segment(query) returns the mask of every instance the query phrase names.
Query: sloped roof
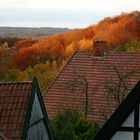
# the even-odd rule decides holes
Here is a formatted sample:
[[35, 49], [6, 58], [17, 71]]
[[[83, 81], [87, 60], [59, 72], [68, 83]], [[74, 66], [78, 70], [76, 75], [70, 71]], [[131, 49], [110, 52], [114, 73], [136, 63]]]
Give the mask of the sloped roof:
[[20, 82], [18, 83], [0, 83], [0, 131], [9, 139], [13, 139], [17, 140], [21, 138], [23, 128], [24, 124], [25, 118], [27, 111], [29, 99], [30, 93], [31, 95], [32, 82], [26, 82], [20, 83]]
[[17, 82], [13, 83], [13, 82], [0, 83], [0, 132], [9, 140], [19, 140], [24, 139], [26, 138], [29, 127], [31, 111], [32, 110], [32, 106], [35, 96], [35, 88], [41, 105], [41, 108], [44, 114], [44, 120], [46, 124], [46, 128], [48, 129], [48, 133], [51, 140], [52, 138], [52, 134], [51, 134], [48, 120], [47, 116], [39, 88], [37, 82], [36, 78], [34, 78], [33, 82]]
[[[139, 111], [140, 95], [140, 80], [137, 84], [125, 99], [116, 110], [105, 124], [93, 139], [94, 140], [108, 140], [114, 135], [117, 130], [118, 132], [121, 127], [122, 122], [123, 123], [133, 110], [135, 110], [138, 105], [138, 111]], [[139, 112], [138, 113], [139, 115]]]
[[[82, 89], [77, 88], [74, 92], [72, 88], [73, 84], [72, 83], [76, 81], [76, 77], [79, 76], [83, 77], [87, 80], [88, 84], [88, 98], [89, 100], [88, 117], [89, 120], [95, 120], [101, 123], [105, 122], [116, 108], [116, 99], [114, 98], [108, 99], [110, 98], [109, 91], [110, 88], [113, 87], [118, 89], [120, 82], [121, 81], [122, 88], [120, 87], [121, 92], [125, 91], [129, 92], [138, 81], [140, 78], [140, 53], [109, 53], [104, 56], [100, 57], [93, 56], [91, 52], [87, 51], [76, 51], [70, 58], [67, 63], [57, 76], [56, 78], [47, 90], [44, 95], [44, 100], [46, 109], [50, 117], [54, 116], [57, 111], [61, 108], [68, 108], [84, 110], [85, 100], [85, 95]], [[115, 87], [116, 84], [118, 87]]]

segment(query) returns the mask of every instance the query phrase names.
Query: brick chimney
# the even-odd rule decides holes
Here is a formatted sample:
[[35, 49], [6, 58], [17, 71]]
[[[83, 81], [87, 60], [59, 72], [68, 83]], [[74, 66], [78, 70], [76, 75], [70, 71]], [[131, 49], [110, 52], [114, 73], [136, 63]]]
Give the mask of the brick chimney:
[[106, 41], [104, 40], [94, 40], [93, 43], [93, 51], [92, 51], [94, 56], [104, 56], [104, 55], [106, 51]]

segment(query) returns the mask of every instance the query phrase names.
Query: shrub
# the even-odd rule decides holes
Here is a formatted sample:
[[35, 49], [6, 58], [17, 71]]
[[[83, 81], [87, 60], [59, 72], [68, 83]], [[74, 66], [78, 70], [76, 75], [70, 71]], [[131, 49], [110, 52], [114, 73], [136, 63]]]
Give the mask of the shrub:
[[52, 119], [51, 124], [54, 135], [55, 140], [91, 140], [95, 135], [99, 129], [100, 128], [98, 123], [96, 122], [88, 122], [79, 112], [75, 110], [66, 109], [64, 110], [59, 111], [57, 115]]

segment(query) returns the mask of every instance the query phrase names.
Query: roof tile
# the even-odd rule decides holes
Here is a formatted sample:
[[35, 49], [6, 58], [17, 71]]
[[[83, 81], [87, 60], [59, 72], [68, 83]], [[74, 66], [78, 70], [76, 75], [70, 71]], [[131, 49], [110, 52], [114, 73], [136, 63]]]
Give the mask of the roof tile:
[[0, 83], [0, 129], [3, 134], [10, 140], [20, 140], [24, 122], [25, 120], [26, 110], [27, 112], [28, 99], [30, 95], [32, 86], [32, 82], [21, 82], [17, 83]]

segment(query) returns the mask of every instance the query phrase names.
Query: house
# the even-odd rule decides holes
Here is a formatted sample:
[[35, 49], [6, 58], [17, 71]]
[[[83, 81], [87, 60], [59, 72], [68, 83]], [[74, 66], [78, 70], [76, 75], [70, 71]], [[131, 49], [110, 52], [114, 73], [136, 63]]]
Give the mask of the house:
[[94, 140], [139, 140], [140, 138], [140, 80], [130, 93], [121, 104], [109, 119], [97, 134], [93, 139]]
[[34, 78], [33, 82], [18, 82], [12, 83], [8, 82], [4, 83], [4, 82], [0, 83], [0, 139], [5, 140], [53, 140], [53, 137], [50, 128], [47, 115], [45, 109], [42, 98], [36, 78]]
[[78, 51], [74, 52], [65, 65], [56, 77], [55, 79], [49, 87], [45, 92], [43, 97], [46, 109], [49, 117], [53, 117], [57, 113], [59, 109], [68, 108], [73, 109], [77, 109], [85, 114], [85, 117], [89, 120], [93, 120], [99, 122], [100, 124], [104, 124], [117, 107], [124, 99], [134, 86], [138, 82], [140, 78], [140, 53], [136, 53], [116, 52], [111, 53], [102, 51], [106, 49], [101, 49], [101, 47], [105, 46], [105, 42], [103, 40], [103, 46], [101, 40], [95, 42], [97, 49], [92, 51]]

